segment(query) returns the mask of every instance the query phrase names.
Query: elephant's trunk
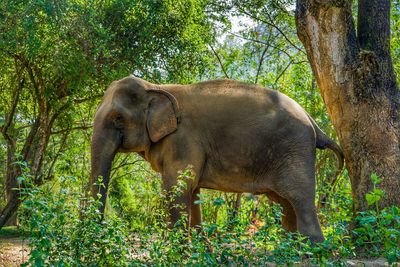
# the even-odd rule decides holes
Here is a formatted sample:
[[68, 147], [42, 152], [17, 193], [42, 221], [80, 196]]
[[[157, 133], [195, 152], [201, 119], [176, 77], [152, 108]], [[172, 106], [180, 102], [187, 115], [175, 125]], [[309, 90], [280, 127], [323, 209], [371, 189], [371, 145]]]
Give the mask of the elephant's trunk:
[[[110, 178], [110, 174], [112, 163], [121, 141], [119, 134], [117, 131], [110, 129], [96, 129], [96, 124], [95, 127], [92, 139], [91, 150], [91, 176], [90, 183], [92, 195], [95, 199], [100, 193], [100, 200], [102, 204], [99, 211], [103, 214], [104, 212], [107, 194], [107, 191]], [[99, 183], [99, 177], [102, 177], [102, 181]]]

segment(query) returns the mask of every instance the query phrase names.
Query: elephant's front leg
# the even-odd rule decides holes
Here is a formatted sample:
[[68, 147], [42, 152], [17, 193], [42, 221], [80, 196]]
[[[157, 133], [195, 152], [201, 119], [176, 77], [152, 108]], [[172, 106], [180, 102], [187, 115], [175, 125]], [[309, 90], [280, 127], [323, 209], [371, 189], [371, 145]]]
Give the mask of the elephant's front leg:
[[169, 206], [171, 225], [172, 227], [181, 217], [184, 213], [187, 217], [187, 223], [193, 226], [201, 223], [200, 205], [193, 202], [198, 199], [197, 195], [199, 191], [198, 185], [201, 178], [205, 162], [205, 155], [201, 148], [192, 143], [187, 141], [184, 137], [178, 135], [177, 140], [173, 139], [176, 142], [167, 143], [163, 148], [163, 162], [161, 167], [161, 171], [163, 178], [163, 186], [168, 194], [168, 200], [171, 200]]
[[176, 175], [164, 173], [163, 178], [163, 185], [164, 189], [167, 193], [168, 208], [169, 208], [171, 227], [175, 225], [182, 217], [182, 216], [186, 216], [187, 220], [186, 222], [192, 226], [199, 225], [201, 222], [201, 213], [199, 204], [193, 204], [198, 199], [197, 195], [199, 192], [199, 188], [197, 188], [197, 181], [196, 177], [189, 178], [180, 176], [176, 170]]
[[168, 226], [172, 227], [175, 226], [177, 222], [184, 216], [185, 216], [186, 221], [185, 225], [186, 227], [189, 220], [191, 211], [190, 206], [191, 208], [190, 197], [190, 193], [188, 192], [183, 192], [182, 195], [178, 196], [175, 191], [171, 191], [167, 193], [167, 195], [168, 207], [170, 215], [170, 225]]
[[193, 192], [192, 194], [191, 203], [190, 225], [192, 227], [199, 227], [202, 221], [201, 212], [201, 208], [200, 203], [194, 203], [199, 200], [200, 200], [199, 193], [200, 195], [200, 189], [198, 186]]

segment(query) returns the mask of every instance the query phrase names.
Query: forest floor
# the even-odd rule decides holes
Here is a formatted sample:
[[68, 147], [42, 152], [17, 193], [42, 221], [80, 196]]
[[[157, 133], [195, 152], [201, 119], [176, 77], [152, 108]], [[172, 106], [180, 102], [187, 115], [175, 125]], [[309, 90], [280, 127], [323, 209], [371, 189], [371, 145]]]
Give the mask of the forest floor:
[[[13, 233], [8, 235], [0, 235], [0, 267], [19, 266], [27, 260], [29, 256], [30, 249], [26, 239], [25, 241], [23, 237], [14, 235]], [[356, 266], [375, 267], [388, 266], [387, 261], [383, 258], [379, 258], [377, 259], [353, 259], [347, 260], [347, 266]], [[137, 258], [142, 256], [141, 255], [129, 255], [133, 258]], [[276, 266], [273, 264], [269, 264], [265, 266]], [[394, 266], [400, 266], [399, 264]]]
[[27, 261], [30, 251], [26, 241], [21, 237], [0, 237], [0, 267], [6, 266], [4, 267], [15, 266], [19, 266], [26, 261]]

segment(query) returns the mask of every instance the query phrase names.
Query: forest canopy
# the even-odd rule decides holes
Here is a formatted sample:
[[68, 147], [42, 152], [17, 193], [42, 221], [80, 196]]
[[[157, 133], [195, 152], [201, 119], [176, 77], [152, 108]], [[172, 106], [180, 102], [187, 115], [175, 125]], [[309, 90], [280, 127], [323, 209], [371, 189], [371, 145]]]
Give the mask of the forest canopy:
[[[23, 1], [5, 0], [0, 2], [0, 147], [0, 227], [17, 224], [30, 235], [30, 264], [100, 265], [155, 264], [201, 264], [205, 265], [270, 262], [290, 264], [303, 261], [306, 254], [311, 262], [339, 264], [352, 257], [384, 257], [390, 263], [400, 260], [400, 214], [399, 210], [400, 160], [400, 95], [398, 87], [400, 72], [400, 2], [387, 0], [329, 1], [325, 4], [310, 0], [215, 1], [201, 0], [145, 0], [137, 1], [121, 0], [99, 1], [75, 0], [51, 1]], [[330, 151], [318, 151], [316, 173], [318, 214], [326, 240], [322, 245], [314, 246], [297, 234], [284, 234], [280, 224], [281, 208], [264, 197], [202, 190], [199, 202], [202, 206], [203, 230], [187, 234], [188, 229], [168, 230], [165, 222], [167, 215], [160, 176], [137, 154], [118, 154], [113, 163], [105, 223], [98, 223], [98, 202], [88, 197], [90, 170], [90, 149], [94, 115], [105, 91], [111, 82], [131, 74], [154, 83], [174, 83], [187, 84], [214, 79], [234, 79], [280, 91], [297, 101], [315, 120], [321, 129], [342, 146], [346, 160], [346, 169], [335, 179], [336, 159]], [[188, 169], [179, 174], [182, 179], [193, 174]]]

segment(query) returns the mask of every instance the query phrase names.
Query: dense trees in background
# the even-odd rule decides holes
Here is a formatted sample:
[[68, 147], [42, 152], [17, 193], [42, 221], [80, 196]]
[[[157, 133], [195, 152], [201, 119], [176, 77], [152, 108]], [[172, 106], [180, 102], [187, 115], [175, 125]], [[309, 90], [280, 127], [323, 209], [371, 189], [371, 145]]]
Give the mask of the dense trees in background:
[[[93, 114], [104, 90], [111, 81], [132, 73], [154, 82], [177, 82], [186, 83], [214, 78], [231, 78], [264, 85], [283, 92], [295, 99], [313, 116], [324, 131], [334, 136], [325, 108], [324, 102], [345, 152], [352, 184], [354, 199], [358, 209], [366, 209], [365, 194], [371, 189], [370, 174], [375, 173], [383, 178], [382, 187], [387, 193], [381, 205], [398, 204], [399, 176], [399, 134], [397, 114], [398, 92], [393, 67], [398, 72], [400, 68], [400, 50], [399, 43], [400, 13], [398, 1], [392, 2], [392, 20], [389, 24], [389, 1], [359, 1], [358, 9], [351, 6], [350, 1], [324, 1], [296, 1], [287, 0], [241, 1], [130, 1], [126, 0], [98, 1], [16, 1], [7, 0], [0, 3], [0, 56], [3, 60], [0, 66], [0, 142], [0, 190], [3, 197], [0, 201], [0, 227], [9, 219], [19, 205], [18, 192], [12, 188], [26, 186], [28, 180], [38, 185], [49, 181], [57, 187], [62, 177], [77, 177], [76, 191], [86, 191], [88, 181], [88, 152]], [[135, 222], [149, 223], [147, 214], [154, 213], [158, 203], [159, 183], [147, 165], [133, 155], [123, 155], [118, 158], [112, 173], [109, 210]], [[319, 155], [317, 180], [319, 195], [331, 190], [328, 185], [335, 172], [334, 158], [324, 150]], [[215, 221], [219, 209], [204, 202], [204, 218]], [[348, 193], [347, 172], [335, 189]], [[353, 14], [358, 14], [359, 25], [354, 25]], [[391, 48], [389, 27], [394, 28]], [[393, 65], [390, 61], [390, 47], [393, 54]], [[225, 197], [232, 205], [237, 202]]]
[[40, 184], [53, 178], [59, 156], [67, 149], [72, 149], [66, 144], [71, 131], [90, 129], [94, 107], [93, 103], [98, 101], [107, 85], [113, 80], [133, 72], [154, 81], [175, 81], [186, 82], [194, 78], [187, 73], [200, 73], [207, 42], [211, 43], [210, 25], [204, 13], [204, 4], [200, 1], [176, 1], [172, 3], [165, 1], [21, 1], [1, 1], [0, 6], [0, 55], [2, 62], [0, 67], [1, 109], [2, 156], [1, 160], [4, 164], [1, 175], [7, 202], [0, 214], [0, 227], [10, 218], [19, 205], [18, 191], [12, 189], [27, 186], [21, 175], [28, 168], [33, 184]]

